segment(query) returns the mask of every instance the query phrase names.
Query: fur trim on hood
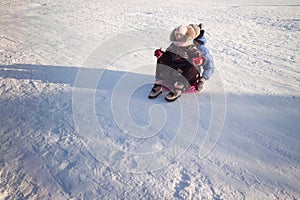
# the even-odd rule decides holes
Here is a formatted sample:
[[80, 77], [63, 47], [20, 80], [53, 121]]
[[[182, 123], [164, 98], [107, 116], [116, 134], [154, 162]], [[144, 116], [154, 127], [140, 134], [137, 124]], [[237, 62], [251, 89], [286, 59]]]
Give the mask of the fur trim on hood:
[[180, 46], [187, 46], [193, 44], [193, 40], [200, 34], [200, 30], [199, 26], [195, 25], [196, 24], [192, 24], [187, 26], [186, 25], [187, 31], [184, 36], [184, 37], [181, 41], [177, 41], [176, 39], [175, 32], [178, 31], [178, 30], [180, 26], [175, 29], [171, 32], [170, 39], [171, 42], [175, 44], [173, 45]]

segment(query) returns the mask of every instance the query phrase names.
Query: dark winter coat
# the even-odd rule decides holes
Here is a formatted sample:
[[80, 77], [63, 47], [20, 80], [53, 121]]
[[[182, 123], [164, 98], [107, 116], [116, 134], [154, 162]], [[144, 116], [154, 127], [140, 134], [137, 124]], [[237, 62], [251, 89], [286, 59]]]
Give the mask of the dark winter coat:
[[[200, 30], [196, 27], [188, 26], [188, 30], [184, 38], [180, 41], [176, 41], [175, 34], [175, 28], [172, 32], [170, 36], [171, 43], [170, 45], [163, 54], [163, 56], [157, 61], [156, 76], [157, 80], [161, 79], [163, 80], [178, 81], [181, 75], [187, 80], [189, 84], [193, 84], [199, 77], [199, 73], [195, 66], [195, 59], [201, 59], [201, 55], [199, 51], [193, 42]], [[167, 69], [168, 67], [174, 70]]]

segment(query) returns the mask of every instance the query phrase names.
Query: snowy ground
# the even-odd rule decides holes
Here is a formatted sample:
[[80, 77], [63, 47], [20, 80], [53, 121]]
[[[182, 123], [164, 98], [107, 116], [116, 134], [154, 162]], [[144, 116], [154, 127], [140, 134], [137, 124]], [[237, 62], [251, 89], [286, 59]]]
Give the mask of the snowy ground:
[[[228, 1], [216, 0], [210, 1], [174, 0], [158, 1], [110, 0], [70, 1], [48, 0], [1, 0], [0, 5], [0, 164], [0, 199], [300, 199], [300, 32], [300, 2], [295, 0], [250, 0]], [[214, 58], [217, 70], [202, 93], [183, 95], [177, 102], [166, 103], [162, 97], [148, 101], [147, 96], [154, 78], [155, 59], [152, 52], [155, 48], [168, 46], [169, 33], [177, 24], [205, 22], [208, 46]]]

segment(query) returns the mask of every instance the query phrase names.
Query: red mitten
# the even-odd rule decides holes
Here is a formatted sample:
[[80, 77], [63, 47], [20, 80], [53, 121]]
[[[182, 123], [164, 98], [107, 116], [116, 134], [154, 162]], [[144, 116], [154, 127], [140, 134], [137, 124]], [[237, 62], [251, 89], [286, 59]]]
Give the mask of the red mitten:
[[163, 51], [161, 49], [160, 47], [160, 49], [156, 49], [154, 53], [154, 54], [157, 58], [158, 59], [163, 55]]
[[193, 58], [193, 61], [194, 65], [199, 66], [197, 65], [202, 65], [204, 62], [204, 58], [200, 56], [196, 58]]

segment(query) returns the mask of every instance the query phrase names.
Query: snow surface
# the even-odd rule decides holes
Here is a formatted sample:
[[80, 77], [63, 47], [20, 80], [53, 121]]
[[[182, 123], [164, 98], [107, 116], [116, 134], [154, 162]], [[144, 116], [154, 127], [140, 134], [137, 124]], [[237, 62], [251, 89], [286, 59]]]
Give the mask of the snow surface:
[[[1, 0], [0, 5], [0, 135], [0, 199], [300, 199], [300, 42], [300, 0], [200, 0], [167, 0], [163, 1], [107, 0], [72, 1], [48, 0]], [[207, 83], [204, 91], [198, 94], [185, 94], [174, 103], [166, 103], [163, 96], [153, 100], [146, 98], [154, 80], [155, 60], [153, 49], [160, 47], [167, 48], [170, 31], [180, 24], [198, 23], [203, 22], [206, 26], [207, 45], [215, 60], [216, 72]]]

